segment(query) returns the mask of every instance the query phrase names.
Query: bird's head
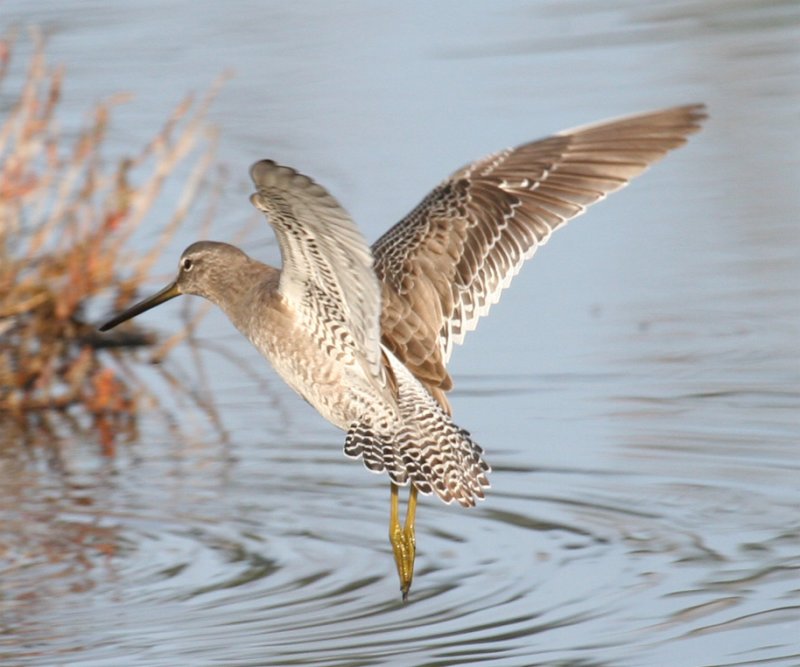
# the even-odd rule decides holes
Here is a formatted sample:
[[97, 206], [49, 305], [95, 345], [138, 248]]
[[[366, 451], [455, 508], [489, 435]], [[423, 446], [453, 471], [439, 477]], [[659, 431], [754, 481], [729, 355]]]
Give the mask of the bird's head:
[[99, 327], [99, 331], [107, 331], [132, 318], [163, 303], [183, 294], [202, 296], [219, 305], [232, 281], [240, 274], [240, 267], [250, 261], [246, 254], [234, 246], [224, 243], [208, 241], [199, 241], [186, 248], [180, 257], [177, 278], [160, 291], [128, 308]]

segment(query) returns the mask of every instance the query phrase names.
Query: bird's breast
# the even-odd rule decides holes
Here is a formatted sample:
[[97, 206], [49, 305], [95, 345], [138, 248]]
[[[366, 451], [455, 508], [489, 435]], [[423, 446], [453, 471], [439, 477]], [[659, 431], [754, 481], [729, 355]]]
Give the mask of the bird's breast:
[[309, 330], [288, 317], [284, 318], [276, 317], [269, 325], [250, 329], [256, 333], [248, 336], [256, 347], [288, 385], [313, 406], [327, 421], [344, 430], [366, 413], [375, 410], [390, 410], [392, 406], [386, 406], [384, 393], [376, 386], [374, 378], [369, 378], [353, 350], [329, 340], [318, 332]]

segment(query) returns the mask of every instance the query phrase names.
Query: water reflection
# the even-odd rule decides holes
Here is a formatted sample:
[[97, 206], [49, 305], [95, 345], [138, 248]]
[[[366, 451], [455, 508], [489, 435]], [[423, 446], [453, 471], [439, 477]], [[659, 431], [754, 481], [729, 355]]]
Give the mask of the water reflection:
[[[88, 475], [79, 469], [95, 460], [91, 452], [71, 452], [72, 473], [17, 454], [3, 460], [4, 571], [3, 636], [15, 639], [13, 646], [0, 639], [0, 655], [11, 661], [43, 659], [36, 647], [46, 641], [49, 654], [103, 662], [121, 654], [143, 656], [142, 665], [171, 662], [178, 640], [185, 660], [225, 659], [236, 645], [236, 664], [295, 664], [337, 663], [346, 655], [384, 664], [398, 658], [447, 664], [486, 659], [508, 664], [552, 664], [551, 656], [570, 664], [617, 664], [632, 648], [658, 662], [679, 640], [688, 646], [726, 631], [779, 638], [793, 618], [791, 583], [797, 574], [800, 524], [786, 525], [792, 505], [775, 505], [775, 490], [792, 488], [790, 481], [759, 489], [758, 476], [742, 479], [735, 469], [741, 462], [756, 472], [769, 462], [748, 448], [709, 450], [711, 423], [698, 432], [670, 430], [662, 439], [655, 435], [611, 443], [625, 458], [617, 471], [581, 466], [581, 444], [576, 445], [574, 460], [554, 469], [504, 465], [504, 461], [525, 461], [526, 443], [500, 453], [492, 502], [471, 513], [427, 502], [421, 517], [418, 585], [412, 605], [399, 604], [382, 529], [386, 502], [384, 484], [363, 485], [359, 469], [332, 455], [330, 441], [282, 442], [243, 439], [233, 445], [228, 461], [218, 459], [219, 444], [193, 443], [191, 454], [150, 434], [131, 453]], [[671, 401], [625, 399], [644, 408], [641, 424], [675, 421]], [[471, 379], [478, 400], [492, 402], [491, 380]], [[528, 394], [500, 390], [498, 400], [526, 401]], [[682, 397], [687, 411], [710, 397]], [[254, 418], [250, 409], [238, 412], [240, 418]], [[625, 419], [637, 423], [635, 407]], [[603, 641], [575, 641], [584, 635]]]

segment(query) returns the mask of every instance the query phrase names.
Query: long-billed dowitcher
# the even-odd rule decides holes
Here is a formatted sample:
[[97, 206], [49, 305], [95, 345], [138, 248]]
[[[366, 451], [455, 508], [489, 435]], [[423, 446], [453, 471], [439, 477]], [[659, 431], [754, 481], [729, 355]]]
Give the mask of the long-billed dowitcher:
[[[182, 252], [176, 281], [101, 326], [102, 332], [180, 294], [200, 295], [215, 303], [270, 362], [287, 383], [333, 424], [346, 431], [344, 453], [362, 459], [369, 471], [389, 473], [391, 493], [390, 536], [404, 600], [411, 585], [416, 547], [414, 521], [418, 491], [469, 507], [484, 497], [489, 467], [469, 433], [454, 423], [445, 393], [453, 387], [446, 366], [453, 349], [497, 301], [525, 261], [562, 225], [628, 182], [697, 130], [705, 116], [703, 105], [687, 105], [582, 127], [491, 155], [460, 170], [436, 187], [413, 211], [369, 247], [348, 214], [324, 188], [302, 174], [268, 160], [257, 161], [250, 173], [256, 188], [250, 202], [267, 215], [279, 242], [284, 267], [280, 270], [256, 261], [231, 244], [197, 241]], [[398, 516], [398, 487], [411, 484], [404, 526]]]

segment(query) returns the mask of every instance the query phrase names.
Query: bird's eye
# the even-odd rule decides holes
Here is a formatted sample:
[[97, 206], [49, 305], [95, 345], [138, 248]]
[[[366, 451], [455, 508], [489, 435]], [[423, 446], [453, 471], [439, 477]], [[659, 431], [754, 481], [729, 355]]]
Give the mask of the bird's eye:
[[193, 265], [193, 261], [189, 258], [184, 258], [182, 261], [182, 268], [184, 271], [188, 271], [192, 269]]

